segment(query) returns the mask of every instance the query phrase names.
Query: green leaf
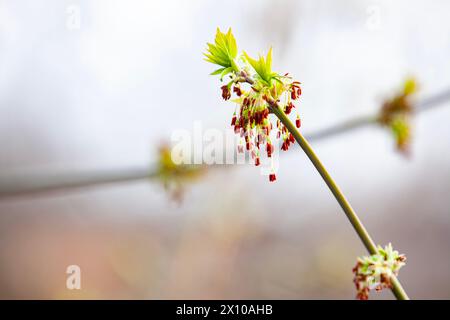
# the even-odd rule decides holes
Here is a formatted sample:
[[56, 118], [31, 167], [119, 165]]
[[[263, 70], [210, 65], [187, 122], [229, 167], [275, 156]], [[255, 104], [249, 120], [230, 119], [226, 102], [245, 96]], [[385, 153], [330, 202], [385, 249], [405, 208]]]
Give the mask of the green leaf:
[[237, 55], [238, 50], [237, 49], [237, 44], [235, 39], [230, 28], [228, 31], [226, 36], [227, 40], [228, 48], [230, 56], [234, 59]]
[[246, 59], [256, 72], [259, 74], [259, 72], [258, 72], [260, 69], [259, 61], [256, 60], [252, 58], [244, 51], [244, 55]]
[[220, 68], [216, 70], [213, 72], [209, 74], [211, 75], [218, 75], [222, 73], [225, 69], [228, 69], [226, 68]]
[[270, 48], [267, 55], [266, 60], [266, 69], [269, 73], [269, 74], [271, 73], [272, 65], [272, 47], [270, 47]]
[[222, 80], [224, 76], [232, 72], [233, 70], [233, 68], [231, 67], [227, 67], [229, 68], [225, 68], [222, 70], [220, 80]]
[[244, 51], [244, 56], [247, 61], [253, 68], [258, 75], [266, 84], [271, 85], [271, 80], [278, 76], [277, 74], [272, 72], [272, 48], [270, 48], [267, 54], [266, 58], [265, 58], [261, 55], [259, 56], [259, 60], [256, 60], [252, 58], [245, 52]]
[[[208, 62], [222, 66], [224, 68], [231, 68], [237, 71], [237, 67], [234, 61], [237, 55], [238, 51], [236, 41], [232, 32], [230, 28], [226, 34], [222, 32], [217, 28], [214, 44], [208, 43], [207, 52], [203, 54], [207, 57], [204, 59]], [[212, 72], [215, 74], [220, 74], [223, 70], [219, 73]]]

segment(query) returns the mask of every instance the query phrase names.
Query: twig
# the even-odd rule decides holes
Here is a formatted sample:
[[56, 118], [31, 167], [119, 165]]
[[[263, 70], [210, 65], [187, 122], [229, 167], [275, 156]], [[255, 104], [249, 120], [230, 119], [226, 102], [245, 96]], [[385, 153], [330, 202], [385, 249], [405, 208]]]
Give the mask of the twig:
[[[0, 198], [15, 196], [23, 196], [40, 193], [59, 192], [81, 189], [82, 188], [119, 183], [124, 183], [147, 179], [151, 179], [157, 177], [157, 170], [150, 168], [128, 168], [119, 170], [82, 172], [39, 174], [8, 176], [0, 177]], [[305, 135], [306, 139], [310, 141], [314, 141], [324, 139], [370, 125], [376, 124], [377, 116], [365, 116], [340, 123], [318, 131], [314, 133]], [[443, 103], [450, 100], [450, 90], [445, 91], [420, 101], [416, 105], [415, 113], [420, 113], [431, 110], [437, 107], [445, 105]]]
[[157, 175], [157, 171], [152, 171], [147, 168], [129, 168], [121, 170], [73, 172], [69, 173], [60, 173], [21, 175], [9, 177], [2, 177], [0, 180], [0, 197], [21, 196], [39, 193], [60, 192], [102, 185], [114, 184], [153, 178]]
[[[377, 123], [378, 115], [374, 115], [370, 116], [363, 116], [342, 122], [343, 123], [336, 124], [324, 129], [319, 130], [310, 134], [305, 134], [306, 138], [310, 141], [314, 141], [348, 132], [353, 130], [371, 125], [376, 125]], [[431, 96], [420, 101], [414, 105], [415, 107], [414, 112], [417, 114], [434, 109], [443, 105], [443, 103], [450, 100], [450, 89], [447, 90], [435, 95]]]

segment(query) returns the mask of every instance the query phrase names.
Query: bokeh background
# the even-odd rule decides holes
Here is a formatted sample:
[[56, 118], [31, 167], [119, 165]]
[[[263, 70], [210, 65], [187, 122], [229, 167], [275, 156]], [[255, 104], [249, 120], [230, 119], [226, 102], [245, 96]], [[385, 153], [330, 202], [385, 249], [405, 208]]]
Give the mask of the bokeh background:
[[[214, 68], [201, 59], [205, 44], [213, 39], [216, 27], [233, 28], [239, 45], [253, 54], [274, 46], [274, 70], [291, 73], [304, 84], [300, 106], [304, 133], [313, 132], [343, 120], [376, 112], [385, 98], [392, 96], [407, 76], [415, 76], [420, 84], [419, 100], [450, 88], [450, 2], [445, 0], [425, 1], [331, 0], [307, 1], [231, 0], [223, 2], [200, 0], [183, 1], [91, 0], [0, 0], [0, 177], [26, 173], [69, 172], [152, 167], [159, 143], [177, 129], [192, 130], [195, 120], [205, 128], [227, 129], [233, 108], [221, 101], [218, 80], [208, 75]], [[270, 298], [353, 299], [355, 295], [351, 271], [357, 256], [366, 253], [344, 215], [305, 155], [294, 149], [281, 157], [277, 183], [271, 183], [250, 165], [213, 170], [187, 188], [182, 203], [174, 202], [158, 182], [147, 180], [56, 193], [0, 198], [0, 298], [23, 299], [85, 298], [188, 299]], [[408, 257], [408, 263], [399, 276], [411, 298], [450, 298], [450, 102], [415, 118], [411, 157], [407, 158], [396, 152], [390, 134], [381, 128], [369, 127], [312, 143], [315, 149], [346, 194], [379, 245], [391, 243]], [[80, 265], [82, 290], [66, 289], [67, 265]], [[375, 299], [392, 297], [390, 291], [371, 295]]]

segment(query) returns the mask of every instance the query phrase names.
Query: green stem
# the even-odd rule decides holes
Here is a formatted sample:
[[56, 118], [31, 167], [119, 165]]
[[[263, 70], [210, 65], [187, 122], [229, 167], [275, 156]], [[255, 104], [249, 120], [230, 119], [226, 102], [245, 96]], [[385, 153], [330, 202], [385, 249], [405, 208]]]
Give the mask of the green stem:
[[[281, 108], [276, 104], [272, 104], [271, 110], [279, 119], [294, 137], [315, 167], [337, 200], [358, 235], [370, 254], [378, 254], [377, 247], [359, 218], [342, 192], [319, 159], [308, 142], [297, 129]], [[391, 277], [392, 286], [392, 290], [396, 298], [400, 300], [410, 300], [395, 275]]]

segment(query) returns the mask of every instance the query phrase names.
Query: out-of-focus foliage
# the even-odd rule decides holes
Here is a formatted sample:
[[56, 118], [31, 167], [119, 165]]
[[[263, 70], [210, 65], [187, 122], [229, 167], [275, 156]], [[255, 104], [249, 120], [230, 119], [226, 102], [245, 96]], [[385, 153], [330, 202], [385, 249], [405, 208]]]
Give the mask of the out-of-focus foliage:
[[173, 199], [181, 202], [186, 185], [187, 185], [193, 182], [204, 173], [206, 169], [205, 166], [177, 164], [172, 160], [171, 153], [171, 147], [167, 144], [162, 144], [159, 148], [157, 168], [157, 172], [156, 177], [163, 185]]
[[386, 101], [385, 102], [382, 107], [377, 121], [382, 125], [390, 129], [394, 137], [396, 144], [398, 150], [404, 154], [408, 154], [409, 153], [412, 136], [411, 135], [411, 123], [413, 112], [412, 96], [417, 92], [417, 84], [415, 79], [411, 78], [406, 80], [401, 91], [391, 99]]

